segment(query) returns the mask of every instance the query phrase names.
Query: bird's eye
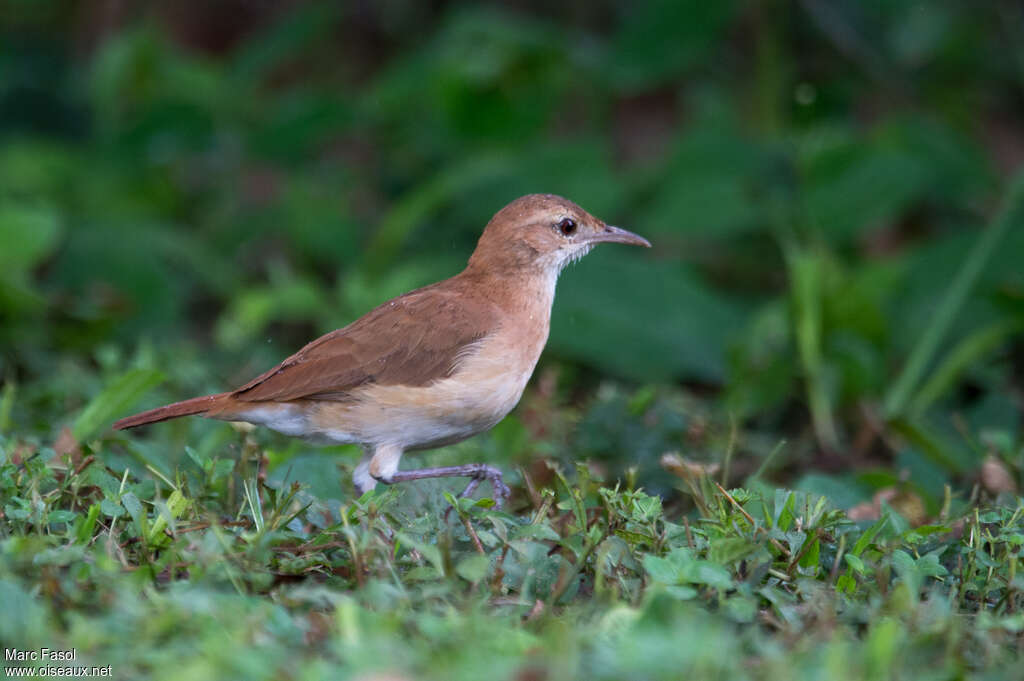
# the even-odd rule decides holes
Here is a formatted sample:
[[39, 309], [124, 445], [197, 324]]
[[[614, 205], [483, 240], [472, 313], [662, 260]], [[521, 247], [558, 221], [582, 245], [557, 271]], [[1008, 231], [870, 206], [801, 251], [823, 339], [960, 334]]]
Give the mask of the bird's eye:
[[576, 221], [571, 218], [565, 217], [557, 225], [558, 230], [565, 236], [570, 236], [575, 233], [577, 226]]

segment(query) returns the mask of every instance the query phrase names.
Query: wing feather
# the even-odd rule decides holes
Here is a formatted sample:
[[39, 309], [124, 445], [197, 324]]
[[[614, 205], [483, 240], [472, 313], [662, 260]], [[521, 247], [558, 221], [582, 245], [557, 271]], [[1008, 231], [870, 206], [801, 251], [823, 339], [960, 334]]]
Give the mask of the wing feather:
[[351, 398], [352, 390], [366, 384], [422, 386], [451, 375], [473, 345], [493, 330], [498, 318], [498, 309], [488, 302], [464, 295], [448, 286], [436, 284], [404, 295], [380, 306], [349, 325], [320, 337], [278, 365], [233, 392], [232, 397], [244, 401], [282, 401], [304, 399], [343, 401]]

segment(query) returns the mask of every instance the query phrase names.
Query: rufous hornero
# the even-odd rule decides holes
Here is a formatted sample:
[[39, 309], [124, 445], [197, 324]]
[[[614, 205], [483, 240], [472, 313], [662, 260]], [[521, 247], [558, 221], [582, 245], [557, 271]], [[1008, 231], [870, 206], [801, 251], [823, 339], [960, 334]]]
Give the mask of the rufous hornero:
[[404, 452], [436, 448], [455, 443], [492, 428], [517, 405], [547, 340], [557, 278], [566, 265], [584, 256], [597, 243], [610, 242], [651, 247], [647, 239], [599, 220], [569, 200], [548, 193], [523, 196], [501, 209], [488, 223], [465, 269], [456, 276], [389, 300], [348, 325], [318, 338], [278, 365], [235, 390], [186, 400], [117, 420], [113, 428], [126, 429], [188, 415], [255, 424], [320, 443], [356, 443], [365, 451], [352, 476], [361, 494], [380, 484], [439, 477], [467, 477], [471, 479], [462, 496], [470, 494], [483, 479], [491, 482], [498, 505], [510, 495], [498, 469], [485, 463], [406, 470], [398, 470]]

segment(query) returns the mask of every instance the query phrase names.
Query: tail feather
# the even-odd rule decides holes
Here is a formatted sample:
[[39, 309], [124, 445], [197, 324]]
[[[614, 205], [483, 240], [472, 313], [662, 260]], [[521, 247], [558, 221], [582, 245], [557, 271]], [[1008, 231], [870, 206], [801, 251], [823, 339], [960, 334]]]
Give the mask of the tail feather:
[[189, 415], [202, 415], [214, 408], [229, 393], [223, 393], [199, 397], [148, 410], [119, 420], [112, 425], [114, 429], [121, 430], [163, 421]]

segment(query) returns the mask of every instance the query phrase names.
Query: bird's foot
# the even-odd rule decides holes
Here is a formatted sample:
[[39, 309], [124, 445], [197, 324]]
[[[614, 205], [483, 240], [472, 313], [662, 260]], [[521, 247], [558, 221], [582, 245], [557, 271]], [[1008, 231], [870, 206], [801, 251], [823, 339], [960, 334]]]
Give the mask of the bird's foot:
[[464, 498], [473, 493], [480, 483], [485, 480], [491, 483], [494, 496], [495, 506], [500, 509], [509, 498], [511, 493], [509, 488], [505, 485], [501, 471], [495, 467], [484, 464], [477, 464], [478, 468], [472, 475], [471, 479], [464, 490], [457, 497]]
[[502, 473], [498, 468], [485, 464], [467, 464], [467, 465], [430, 468], [402, 471], [396, 471], [386, 478], [378, 478], [379, 481], [388, 484], [407, 481], [443, 477], [467, 477], [471, 478], [470, 482], [459, 496], [461, 498], [466, 497], [474, 491], [481, 481], [486, 480], [492, 484], [496, 508], [501, 508], [510, 496], [510, 491], [503, 481]]
[[[471, 480], [457, 498], [467, 498], [473, 493], [482, 481], [487, 480], [492, 486], [495, 504], [495, 508], [501, 509], [510, 496], [511, 492], [507, 485], [503, 481], [503, 476], [500, 470], [495, 467], [484, 464], [473, 464], [474, 470], [471, 474]], [[444, 513], [443, 518], [447, 522], [453, 507], [449, 507]]]
[[496, 508], [501, 509], [510, 497], [511, 492], [508, 486], [504, 483], [502, 474], [500, 470], [492, 466], [484, 465], [484, 472], [482, 477], [491, 483]]

